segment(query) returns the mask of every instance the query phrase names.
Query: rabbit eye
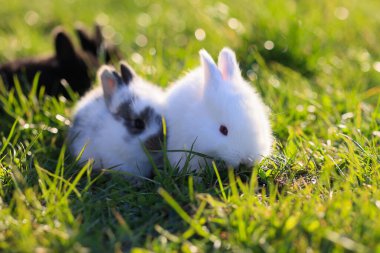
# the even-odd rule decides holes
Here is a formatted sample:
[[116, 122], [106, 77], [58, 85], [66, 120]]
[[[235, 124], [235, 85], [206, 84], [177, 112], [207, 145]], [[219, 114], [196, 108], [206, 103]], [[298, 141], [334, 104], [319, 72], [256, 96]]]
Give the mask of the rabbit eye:
[[228, 134], [228, 128], [224, 125], [220, 125], [219, 132], [220, 130], [220, 134], [221, 133], [225, 136], [229, 135]]
[[138, 118], [139, 119], [135, 119], [134, 122], [134, 128], [138, 129], [139, 130], [144, 130], [145, 128], [145, 123], [142, 119]]

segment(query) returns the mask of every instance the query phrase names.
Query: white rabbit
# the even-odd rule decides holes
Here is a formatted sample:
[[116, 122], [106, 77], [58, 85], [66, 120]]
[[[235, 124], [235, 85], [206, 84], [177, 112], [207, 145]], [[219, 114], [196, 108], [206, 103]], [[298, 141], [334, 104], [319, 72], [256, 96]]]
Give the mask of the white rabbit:
[[[228, 165], [236, 167], [242, 164], [250, 166], [270, 154], [273, 140], [269, 117], [269, 110], [260, 97], [249, 83], [243, 79], [234, 52], [228, 48], [223, 48], [219, 55], [218, 66], [204, 49], [200, 51], [201, 66], [173, 84], [168, 90], [166, 96], [165, 116], [168, 130], [167, 148], [169, 161], [173, 165], [179, 165], [181, 170], [184, 165], [189, 152], [170, 152], [177, 150], [190, 150], [204, 154], [216, 160], [223, 160]], [[189, 162], [190, 170], [198, 170], [211, 160], [195, 154]]]
[[[103, 66], [97, 73], [102, 86], [94, 89], [84, 96], [77, 105], [73, 117], [73, 123], [69, 131], [68, 139], [72, 154], [78, 156], [83, 148], [85, 149], [79, 161], [86, 161], [90, 158], [94, 159], [94, 169], [111, 168], [128, 174], [146, 177], [152, 173], [152, 167], [148, 157], [144, 151], [143, 144], [148, 151], [161, 149], [162, 129], [162, 121], [161, 112], [163, 96], [163, 92], [158, 86], [154, 86], [137, 76], [127, 64], [121, 62], [121, 75], [109, 66]], [[161, 161], [161, 153], [151, 152], [151, 157], [156, 161]]]

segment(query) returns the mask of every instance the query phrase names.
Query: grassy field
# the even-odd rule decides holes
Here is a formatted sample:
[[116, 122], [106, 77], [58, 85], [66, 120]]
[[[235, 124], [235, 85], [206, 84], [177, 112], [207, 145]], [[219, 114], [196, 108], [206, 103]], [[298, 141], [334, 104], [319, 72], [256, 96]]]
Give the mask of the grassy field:
[[380, 252], [380, 57], [379, 36], [380, 26], [380, 1], [338, 0], [323, 1], [237, 0], [233, 2], [195, 1], [96, 1], [0, 0], [0, 62], [16, 58], [53, 52], [50, 31], [57, 25], [63, 25], [74, 38], [73, 26], [77, 20], [91, 27], [95, 19], [105, 26], [105, 34], [118, 43], [127, 61], [145, 78], [165, 86], [199, 63], [198, 50], [205, 47], [214, 57], [224, 45], [235, 49], [244, 74], [258, 90], [272, 110], [271, 120], [276, 141], [273, 155], [249, 171], [229, 171], [225, 169], [207, 168], [199, 175], [177, 172], [165, 167], [153, 179], [136, 186], [112, 174], [92, 174], [89, 166], [79, 167], [68, 154], [65, 141], [71, 110], [76, 102], [0, 89], [0, 103], [3, 108], [0, 120], [0, 251], [5, 252], [214, 252]]

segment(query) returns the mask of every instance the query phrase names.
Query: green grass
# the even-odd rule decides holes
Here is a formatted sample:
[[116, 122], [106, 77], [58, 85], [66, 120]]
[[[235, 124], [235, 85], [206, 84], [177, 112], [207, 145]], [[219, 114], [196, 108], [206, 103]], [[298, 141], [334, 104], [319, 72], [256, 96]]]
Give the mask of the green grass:
[[[199, 175], [177, 172], [165, 167], [153, 179], [136, 186], [111, 173], [91, 173], [91, 165], [78, 166], [66, 150], [65, 137], [74, 103], [33, 93], [29, 96], [15, 90], [9, 92], [0, 87], [1, 118], [0, 124], [0, 251], [5, 252], [147, 252], [210, 252], [214, 251], [255, 252], [380, 252], [380, 87], [380, 52], [377, 35], [380, 30], [379, 1], [290, 1], [236, 0], [233, 4], [210, 1], [163, 1], [158, 4], [153, 1], [41, 1], [4, 1], [0, 10], [0, 61], [43, 53], [52, 52], [51, 28], [62, 23], [72, 36], [75, 21], [81, 21], [90, 26], [95, 19], [108, 26], [111, 35], [113, 30], [127, 61], [145, 78], [165, 86], [199, 63], [198, 50], [205, 47], [214, 57], [225, 44], [236, 50], [244, 74], [258, 90], [272, 110], [271, 120], [277, 141], [273, 155], [250, 170], [230, 171], [215, 167], [206, 169]], [[202, 41], [195, 39], [194, 32], [199, 28], [205, 30], [206, 38]], [[142, 47], [135, 43], [137, 35], [144, 35], [149, 41]], [[265, 41], [273, 41], [274, 47], [271, 51], [264, 48]], [[138, 54], [144, 59], [140, 64]]]

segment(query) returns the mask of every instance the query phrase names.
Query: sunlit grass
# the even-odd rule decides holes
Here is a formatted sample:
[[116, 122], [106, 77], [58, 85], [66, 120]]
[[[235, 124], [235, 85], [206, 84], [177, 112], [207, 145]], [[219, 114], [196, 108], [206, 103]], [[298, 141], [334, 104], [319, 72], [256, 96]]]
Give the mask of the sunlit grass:
[[156, 176], [137, 185], [130, 183], [115, 173], [93, 173], [91, 163], [79, 165], [68, 153], [65, 141], [71, 110], [78, 96], [71, 102], [64, 99], [48, 97], [32, 88], [25, 95], [19, 87], [7, 92], [0, 81], [0, 250], [6, 252], [82, 252], [143, 251], [166, 252], [244, 251], [265, 252], [347, 252], [375, 252], [380, 250], [380, 174], [380, 88], [380, 51], [376, 35], [380, 28], [379, 3], [375, 1], [325, 1], [319, 2], [240, 0], [233, 4], [211, 1], [169, 1], [158, 3], [151, 1], [9, 1], [0, 8], [0, 62], [14, 58], [53, 52], [50, 33], [54, 26], [63, 24], [79, 47], [72, 30], [77, 20], [91, 27], [94, 19], [105, 26], [105, 34], [117, 43], [128, 61], [138, 73], [162, 86], [167, 86], [189, 69], [199, 64], [198, 49], [205, 48], [215, 57], [219, 50], [226, 45], [236, 50], [243, 73], [252, 83], [272, 110], [271, 120], [276, 141], [273, 155], [251, 169], [232, 171], [215, 164], [198, 174], [183, 169], [180, 173], [166, 163], [164, 168], [156, 168]]

